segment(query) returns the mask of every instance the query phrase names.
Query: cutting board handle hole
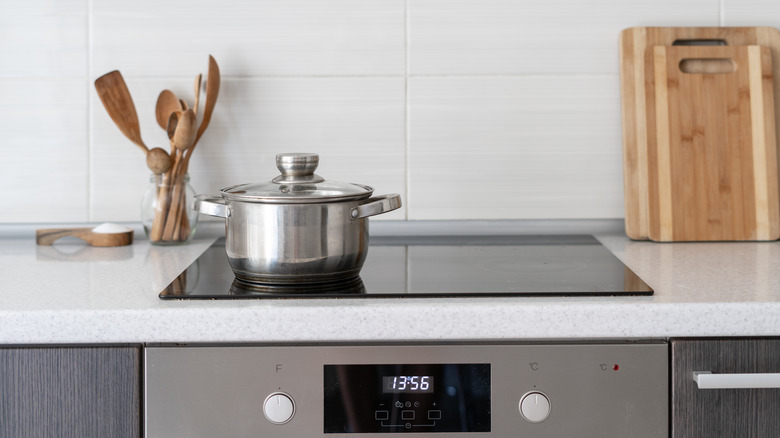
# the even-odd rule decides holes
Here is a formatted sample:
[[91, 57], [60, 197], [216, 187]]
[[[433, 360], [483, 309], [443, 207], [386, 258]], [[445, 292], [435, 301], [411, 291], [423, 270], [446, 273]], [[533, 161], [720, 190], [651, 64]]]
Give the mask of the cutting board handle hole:
[[733, 73], [736, 69], [736, 64], [732, 59], [726, 58], [684, 58], [679, 63], [679, 68], [681, 72], [688, 74], [728, 74]]
[[720, 39], [678, 39], [673, 42], [672, 46], [727, 46], [727, 41]]

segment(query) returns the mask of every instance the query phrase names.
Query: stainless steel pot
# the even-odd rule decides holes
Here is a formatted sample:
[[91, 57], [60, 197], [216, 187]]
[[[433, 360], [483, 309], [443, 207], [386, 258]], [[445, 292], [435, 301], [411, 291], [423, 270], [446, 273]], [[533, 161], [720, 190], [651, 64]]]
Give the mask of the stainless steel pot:
[[338, 281], [357, 276], [365, 260], [368, 250], [368, 217], [395, 210], [401, 206], [400, 195], [394, 194], [372, 197], [373, 189], [368, 186], [327, 181], [314, 173], [319, 161], [317, 154], [281, 154], [276, 157], [277, 166], [282, 174], [270, 182], [258, 184], [243, 184], [222, 189], [219, 196], [197, 195], [194, 208], [201, 213], [226, 219], [226, 251], [229, 262], [237, 278], [244, 281], [273, 284]]

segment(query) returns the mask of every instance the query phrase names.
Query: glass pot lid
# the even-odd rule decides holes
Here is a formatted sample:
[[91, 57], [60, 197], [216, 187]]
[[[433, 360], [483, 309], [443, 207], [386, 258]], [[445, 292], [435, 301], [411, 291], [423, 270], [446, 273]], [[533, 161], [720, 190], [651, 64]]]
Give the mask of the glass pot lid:
[[276, 165], [282, 174], [269, 182], [244, 184], [223, 188], [220, 193], [227, 199], [246, 202], [273, 203], [312, 203], [341, 201], [362, 199], [370, 197], [374, 189], [368, 186], [334, 181], [328, 181], [318, 175], [314, 174], [319, 162], [319, 154], [309, 153], [284, 153], [276, 156]]

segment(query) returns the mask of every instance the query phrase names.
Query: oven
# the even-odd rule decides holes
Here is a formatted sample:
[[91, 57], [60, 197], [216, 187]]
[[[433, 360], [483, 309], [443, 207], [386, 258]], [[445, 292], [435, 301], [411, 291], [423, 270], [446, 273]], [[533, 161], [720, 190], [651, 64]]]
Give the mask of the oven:
[[[148, 344], [145, 354], [145, 429], [147, 437], [358, 437], [377, 436], [446, 437], [551, 437], [574, 436], [601, 437], [667, 437], [669, 432], [669, 346], [664, 340], [592, 340], [584, 342], [525, 340], [519, 332], [516, 340], [447, 341], [437, 340], [406, 342], [377, 339], [372, 342], [219, 344]], [[273, 306], [273, 300], [460, 299], [503, 299], [515, 297], [647, 296], [654, 291], [590, 235], [530, 235], [526, 236], [482, 236], [372, 237], [369, 254], [359, 276], [336, 282], [295, 285], [252, 284], [237, 280], [226, 260], [224, 244], [219, 240], [159, 295], [162, 300], [262, 300]]]
[[545, 343], [516, 342], [372, 344], [212, 345], [160, 345], [147, 347], [145, 363], [146, 438], [201, 437], [366, 437], [370, 436], [459, 437], [664, 437], [668, 436], [668, 347], [665, 342]]

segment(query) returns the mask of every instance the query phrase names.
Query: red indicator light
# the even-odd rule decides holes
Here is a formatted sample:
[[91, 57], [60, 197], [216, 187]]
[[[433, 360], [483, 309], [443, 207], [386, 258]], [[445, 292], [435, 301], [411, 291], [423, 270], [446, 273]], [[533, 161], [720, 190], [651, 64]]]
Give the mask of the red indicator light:
[[620, 370], [619, 369], [619, 365], [618, 364], [614, 364], [613, 366], [613, 370], [616, 371]]

